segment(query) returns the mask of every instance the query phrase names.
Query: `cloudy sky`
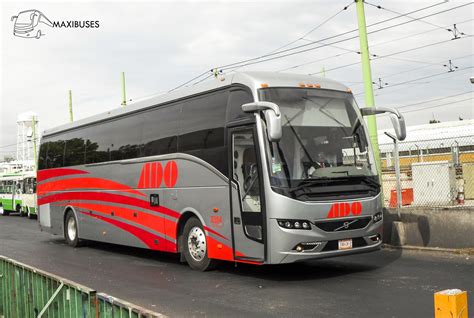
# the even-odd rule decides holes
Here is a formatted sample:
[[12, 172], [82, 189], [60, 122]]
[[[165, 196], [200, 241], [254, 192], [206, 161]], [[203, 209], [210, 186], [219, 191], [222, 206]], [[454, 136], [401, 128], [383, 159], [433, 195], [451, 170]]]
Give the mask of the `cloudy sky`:
[[[0, 5], [1, 82], [0, 127], [0, 158], [14, 151], [17, 113], [34, 110], [39, 116], [41, 130], [68, 122], [68, 89], [73, 91], [75, 119], [79, 119], [120, 106], [121, 96], [120, 73], [126, 72], [127, 98], [135, 99], [169, 90], [211, 68], [263, 55], [298, 39], [334, 15], [334, 17], [303, 38], [290, 45], [286, 49], [331, 37], [355, 29], [357, 25], [355, 5], [343, 10], [352, 0], [312, 1], [157, 1], [153, 2], [123, 1], [119, 2], [103, 1], [55, 1], [41, 2], [3, 1]], [[459, 118], [472, 119], [474, 115], [473, 96], [469, 77], [474, 75], [474, 38], [466, 35], [474, 35], [474, 5], [468, 1], [368, 0], [366, 6], [367, 25], [392, 18], [394, 19], [369, 27], [369, 46], [374, 58], [372, 64], [373, 80], [382, 79], [383, 89], [374, 84], [376, 104], [380, 106], [395, 106], [405, 113], [408, 125], [427, 123], [433, 117], [442, 121], [451, 121]], [[364, 100], [358, 39], [346, 40], [358, 34], [349, 33], [329, 40], [323, 43], [339, 43], [263, 63], [245, 66], [238, 70], [286, 71], [296, 73], [322, 75], [342, 82], [351, 87], [360, 105], [364, 106]], [[51, 21], [88, 20], [99, 21], [99, 27], [91, 29], [44, 28], [44, 35], [39, 40], [14, 37], [11, 17], [26, 9], [40, 9]], [[451, 41], [453, 34], [445, 29], [452, 28], [454, 23], [466, 36]], [[457, 67], [455, 72], [448, 73], [448, 59]], [[394, 17], [429, 6], [433, 6], [407, 16]], [[379, 120], [380, 128], [389, 127], [388, 120]], [[428, 15], [432, 16], [419, 20], [413, 20]]]

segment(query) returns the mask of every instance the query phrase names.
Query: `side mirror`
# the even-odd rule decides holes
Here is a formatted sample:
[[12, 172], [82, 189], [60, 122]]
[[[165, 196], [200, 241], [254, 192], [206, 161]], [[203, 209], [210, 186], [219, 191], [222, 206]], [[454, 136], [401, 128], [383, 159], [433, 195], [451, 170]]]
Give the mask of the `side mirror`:
[[249, 103], [242, 105], [242, 110], [247, 113], [263, 111], [267, 125], [267, 129], [268, 137], [271, 142], [278, 142], [282, 137], [281, 114], [278, 105], [274, 103], [261, 101], [263, 102], [259, 102]]
[[12, 16], [11, 18], [11, 22], [12, 21], [16, 20], [18, 16]]
[[360, 109], [362, 116], [367, 116], [388, 113], [390, 114], [390, 118], [396, 134], [398, 140], [403, 141], [406, 137], [406, 127], [404, 118], [402, 114], [398, 112], [398, 110], [390, 108], [382, 107], [366, 107]]

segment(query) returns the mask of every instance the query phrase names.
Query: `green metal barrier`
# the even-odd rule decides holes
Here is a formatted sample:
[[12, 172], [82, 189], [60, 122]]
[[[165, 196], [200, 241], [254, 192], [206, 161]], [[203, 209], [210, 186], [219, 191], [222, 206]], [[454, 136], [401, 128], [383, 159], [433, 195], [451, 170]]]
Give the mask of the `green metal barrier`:
[[27, 318], [31, 317], [72, 318], [103, 318], [113, 317], [128, 318], [140, 318], [145, 317], [152, 318], [163, 317], [162, 315], [155, 313], [121, 300], [102, 293], [98, 293], [94, 290], [76, 283], [7, 258], [0, 255], [0, 318]]

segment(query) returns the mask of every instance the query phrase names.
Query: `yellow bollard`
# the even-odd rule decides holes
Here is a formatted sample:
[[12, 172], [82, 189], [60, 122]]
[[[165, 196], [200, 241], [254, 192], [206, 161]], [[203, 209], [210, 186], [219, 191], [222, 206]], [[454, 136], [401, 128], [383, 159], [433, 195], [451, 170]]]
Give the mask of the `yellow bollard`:
[[449, 289], [434, 293], [434, 302], [435, 318], [468, 318], [467, 292], [456, 289]]

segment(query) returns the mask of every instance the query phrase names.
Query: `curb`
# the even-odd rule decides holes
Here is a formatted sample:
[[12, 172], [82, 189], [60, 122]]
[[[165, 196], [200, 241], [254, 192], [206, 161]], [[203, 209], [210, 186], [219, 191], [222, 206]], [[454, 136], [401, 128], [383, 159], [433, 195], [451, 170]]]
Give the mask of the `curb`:
[[400, 249], [431, 252], [438, 252], [455, 254], [460, 255], [474, 255], [474, 248], [468, 248], [452, 249], [448, 248], [430, 247], [415, 246], [409, 245], [402, 245], [404, 246], [385, 244], [386, 243], [382, 244], [382, 248], [391, 249]]

